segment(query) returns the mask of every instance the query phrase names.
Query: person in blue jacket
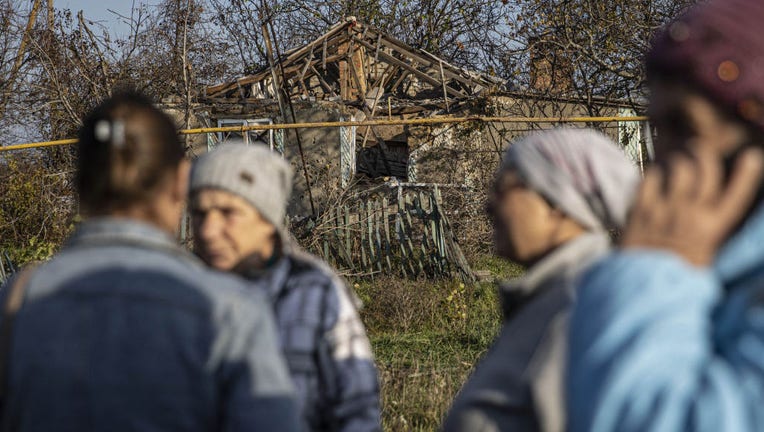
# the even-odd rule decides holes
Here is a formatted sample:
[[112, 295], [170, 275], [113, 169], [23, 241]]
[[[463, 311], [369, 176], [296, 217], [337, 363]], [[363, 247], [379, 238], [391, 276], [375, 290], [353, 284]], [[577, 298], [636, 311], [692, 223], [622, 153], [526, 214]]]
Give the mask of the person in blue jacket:
[[203, 263], [176, 243], [176, 232], [185, 201], [189, 164], [173, 120], [138, 93], [123, 93], [105, 100], [85, 118], [79, 136], [76, 179], [80, 208], [85, 218], [60, 252], [37, 268], [24, 270], [0, 291], [1, 317], [3, 397], [0, 406], [2, 430], [35, 431], [295, 431], [299, 429], [297, 405], [284, 359], [278, 348], [272, 311], [247, 293], [244, 281], [208, 269]]
[[646, 59], [651, 97], [649, 113], [658, 133], [656, 153], [658, 164], [645, 177], [618, 250], [594, 265], [581, 282], [571, 322], [566, 396], [570, 431], [764, 431], [764, 218], [761, 147], [764, 143], [764, 34], [760, 31], [764, 16], [764, 2], [757, 0], [712, 0], [693, 7], [660, 33]]

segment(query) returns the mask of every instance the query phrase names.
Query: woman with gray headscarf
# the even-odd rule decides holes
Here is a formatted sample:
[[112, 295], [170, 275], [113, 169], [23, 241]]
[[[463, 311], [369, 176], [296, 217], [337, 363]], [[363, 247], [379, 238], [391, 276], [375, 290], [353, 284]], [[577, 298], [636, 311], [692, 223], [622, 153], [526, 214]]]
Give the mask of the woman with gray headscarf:
[[637, 169], [616, 145], [603, 135], [592, 130], [563, 128], [539, 132], [510, 145], [498, 172], [488, 209], [494, 223], [494, 240], [498, 255], [527, 266], [526, 275], [502, 285], [500, 291], [505, 321], [498, 339], [458, 395], [444, 423], [444, 431], [562, 431], [565, 427], [562, 380], [566, 349], [567, 315], [574, 298], [574, 280], [588, 265], [607, 251], [610, 245], [609, 232], [622, 226], [626, 218], [633, 193], [639, 181]]

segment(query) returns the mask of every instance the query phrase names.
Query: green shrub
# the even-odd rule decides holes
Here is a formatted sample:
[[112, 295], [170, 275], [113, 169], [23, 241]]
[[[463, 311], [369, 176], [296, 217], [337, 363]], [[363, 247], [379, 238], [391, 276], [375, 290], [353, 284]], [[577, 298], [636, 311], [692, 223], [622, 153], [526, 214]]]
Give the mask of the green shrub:
[[71, 230], [74, 211], [74, 200], [72, 191], [70, 169], [58, 173], [52, 172], [37, 153], [30, 152], [5, 155], [0, 161], [0, 251], [6, 251], [17, 266], [33, 260], [43, 260], [51, 256], [59, 247]]

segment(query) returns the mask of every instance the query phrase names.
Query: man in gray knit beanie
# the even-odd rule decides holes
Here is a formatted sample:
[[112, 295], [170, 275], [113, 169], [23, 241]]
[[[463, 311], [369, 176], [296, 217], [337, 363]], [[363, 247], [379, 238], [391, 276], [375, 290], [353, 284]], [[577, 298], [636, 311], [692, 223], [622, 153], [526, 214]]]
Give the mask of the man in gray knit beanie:
[[288, 163], [265, 145], [246, 145], [228, 142], [200, 157], [192, 169], [189, 189], [195, 252], [210, 266], [223, 271], [232, 271], [249, 280], [252, 290], [263, 290], [269, 297], [276, 319], [282, 348], [298, 394], [304, 428], [308, 431], [380, 431], [379, 384], [369, 341], [357, 312], [357, 299], [340, 278], [321, 260], [299, 249], [290, 241], [285, 225], [285, 211], [291, 190], [292, 171]]
[[[196, 227], [195, 249], [198, 254], [212, 266], [225, 271], [231, 270], [245, 258], [267, 260], [273, 256], [277, 244], [287, 242], [288, 235], [285, 229], [285, 209], [292, 185], [292, 171], [289, 164], [263, 144], [247, 146], [240, 142], [228, 142], [199, 158], [193, 166], [189, 189], [192, 194], [192, 212], [204, 211], [207, 219], [217, 218], [216, 226], [208, 226], [216, 221], [207, 220], [207, 228], [214, 230], [218, 228], [232, 231], [230, 236], [221, 235]], [[219, 212], [210, 212], [214, 207], [220, 207]], [[194, 194], [205, 189], [204, 193]]]

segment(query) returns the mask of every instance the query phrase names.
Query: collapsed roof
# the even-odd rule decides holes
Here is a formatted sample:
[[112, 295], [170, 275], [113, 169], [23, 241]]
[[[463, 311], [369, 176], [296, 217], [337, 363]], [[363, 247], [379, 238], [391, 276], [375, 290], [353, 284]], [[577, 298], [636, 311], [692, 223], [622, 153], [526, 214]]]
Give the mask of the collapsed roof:
[[340, 100], [346, 102], [364, 102], [373, 110], [383, 95], [392, 95], [399, 99], [417, 99], [437, 97], [464, 99], [475, 95], [487, 89], [504, 89], [507, 84], [503, 79], [459, 68], [424, 50], [413, 48], [393, 37], [370, 26], [364, 25], [352, 17], [334, 26], [314, 41], [285, 53], [275, 71], [266, 67], [254, 74], [203, 89], [202, 98], [211, 101], [261, 101], [265, 99], [275, 99], [275, 88], [282, 85], [291, 98]]

